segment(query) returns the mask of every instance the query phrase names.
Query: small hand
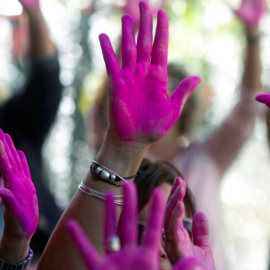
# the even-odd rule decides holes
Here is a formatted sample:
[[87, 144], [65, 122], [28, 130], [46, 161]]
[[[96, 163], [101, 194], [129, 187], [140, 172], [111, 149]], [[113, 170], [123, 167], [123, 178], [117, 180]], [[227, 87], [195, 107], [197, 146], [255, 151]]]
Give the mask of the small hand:
[[184, 227], [182, 217], [185, 207], [183, 201], [186, 190], [186, 184], [181, 178], [177, 178], [168, 201], [165, 216], [164, 228], [165, 234], [165, 243], [166, 251], [170, 260], [173, 265], [183, 258], [193, 257], [197, 258], [202, 268], [206, 270], [214, 270], [215, 266], [212, 251], [209, 242], [209, 230], [206, 216], [202, 213], [198, 212], [194, 215], [192, 224], [193, 244], [188, 233]]
[[249, 25], [249, 26], [258, 24], [260, 20], [266, 9], [266, 5], [265, 0], [242, 0], [242, 3], [239, 9], [234, 11], [237, 16], [246, 24]]
[[170, 98], [167, 93], [168, 87], [167, 65], [168, 51], [168, 42], [169, 26], [167, 14], [163, 9], [158, 11], [157, 28], [154, 43], [152, 47], [152, 21], [151, 10], [147, 2], [143, 1], [140, 4], [141, 21], [139, 30], [137, 46], [136, 47], [132, 19], [129, 15], [123, 16], [122, 21], [122, 69], [121, 69], [109, 39], [105, 34], [100, 35], [100, 41], [104, 59], [109, 77], [109, 98], [110, 112], [109, 125], [107, 135], [115, 141], [133, 144], [140, 144], [147, 145], [163, 137], [170, 128], [177, 120], [182, 110], [185, 103], [188, 99], [197, 85], [200, 81], [200, 77], [190, 77], [182, 81]]
[[38, 204], [35, 186], [32, 181], [26, 157], [22, 151], [17, 151], [10, 136], [6, 134], [0, 129], [0, 167], [6, 188], [0, 188], [0, 196], [2, 199], [6, 208], [4, 216], [5, 222], [5, 232], [11, 235], [16, 236], [14, 235], [25, 237], [28, 239], [32, 237], [37, 227], [39, 216]]
[[270, 94], [261, 94], [257, 96], [256, 95], [256, 100], [261, 103], [263, 103], [270, 108]]
[[[140, 247], [137, 242], [137, 196], [135, 186], [132, 184], [124, 184], [124, 196], [125, 200], [118, 230], [120, 232], [118, 235], [120, 239], [121, 245], [120, 251], [116, 252], [109, 251], [105, 246], [107, 252], [107, 256], [101, 257], [90, 243], [80, 227], [75, 221], [69, 221], [67, 224], [67, 228], [70, 236], [77, 248], [87, 268], [91, 270], [105, 270], [103, 269], [118, 270], [128, 269], [133, 270], [158, 270], [159, 254], [161, 242], [160, 236], [162, 225], [164, 209], [165, 208], [163, 195], [160, 190], [155, 190], [153, 194], [153, 198], [143, 243]], [[115, 216], [115, 207], [112, 194], [106, 195], [105, 238], [104, 243], [108, 243], [111, 237], [117, 237], [117, 232]]]

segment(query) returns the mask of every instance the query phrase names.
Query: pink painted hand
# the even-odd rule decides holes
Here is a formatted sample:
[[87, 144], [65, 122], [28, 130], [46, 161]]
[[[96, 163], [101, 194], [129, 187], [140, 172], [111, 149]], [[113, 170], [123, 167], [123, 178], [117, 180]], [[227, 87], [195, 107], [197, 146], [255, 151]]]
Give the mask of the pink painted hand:
[[203, 270], [198, 261], [195, 257], [191, 257], [191, 258], [184, 259], [179, 262], [173, 269], [176, 270]]
[[4, 216], [5, 222], [5, 232], [14, 236], [21, 236], [30, 239], [36, 230], [38, 222], [39, 216], [38, 202], [35, 187], [32, 181], [26, 157], [22, 151], [17, 151], [10, 136], [6, 134], [0, 129], [0, 167], [6, 188], [0, 188], [0, 196], [2, 199], [5, 206], [5, 212]]
[[147, 145], [163, 137], [166, 133], [179, 117], [185, 103], [188, 99], [197, 85], [200, 81], [200, 77], [190, 77], [182, 81], [170, 98], [167, 93], [168, 87], [167, 65], [168, 51], [168, 42], [169, 26], [167, 14], [163, 9], [158, 11], [157, 26], [154, 44], [152, 45], [152, 19], [151, 10], [147, 2], [143, 1], [139, 4], [141, 17], [137, 45], [136, 47], [132, 19], [129, 15], [122, 16], [122, 69], [121, 69], [109, 39], [105, 34], [100, 34], [100, 41], [104, 59], [109, 77], [109, 102], [110, 106], [109, 125], [107, 135], [115, 141], [133, 144], [140, 144]]
[[[135, 188], [133, 184], [124, 184], [124, 204], [120, 223], [118, 230], [120, 231], [119, 236], [121, 244], [121, 248], [119, 252], [108, 252], [108, 247], [107, 250], [107, 256], [101, 257], [93, 247], [80, 227], [75, 221], [69, 221], [67, 224], [67, 229], [71, 238], [79, 251], [82, 258], [87, 268], [93, 270], [102, 270], [106, 269], [115, 270], [121, 270], [125, 269], [134, 270], [159, 270], [159, 254], [161, 242], [161, 231], [165, 206], [163, 195], [160, 190], [155, 190], [153, 194], [153, 199], [142, 246], [138, 246], [137, 241], [137, 197]], [[105, 243], [109, 243], [112, 238], [117, 236], [117, 229], [115, 219], [115, 207], [112, 194], [107, 194], [106, 199], [105, 235]], [[109, 246], [105, 244], [105, 248]]]
[[184, 258], [193, 257], [197, 258], [201, 266], [205, 270], [215, 270], [215, 265], [211, 248], [209, 242], [209, 230], [206, 216], [202, 213], [198, 212], [194, 215], [192, 225], [193, 243], [187, 231], [184, 227], [182, 218], [185, 208], [183, 201], [186, 191], [186, 183], [181, 178], [177, 178], [170, 195], [167, 205], [164, 224], [165, 242], [166, 251], [171, 262], [174, 265], [180, 260]]
[[37, 0], [19, 0], [19, 1], [24, 8], [28, 10], [29, 9], [30, 9], [34, 8], [39, 7], [39, 2], [41, 1]]
[[[125, 10], [126, 14], [129, 14], [133, 19], [134, 26], [137, 28], [139, 25], [140, 20], [140, 16], [139, 3], [141, 0], [127, 0], [126, 3], [124, 10]], [[167, 0], [161, 0], [158, 7], [153, 9], [152, 10], [152, 16], [156, 16], [159, 9], [163, 8], [166, 3]]]
[[261, 103], [263, 103], [270, 108], [270, 94], [261, 94], [256, 96], [256, 100]]
[[255, 25], [259, 23], [261, 18], [264, 13], [266, 9], [266, 5], [265, 0], [242, 0], [242, 3], [239, 9], [238, 10], [234, 10], [235, 14], [239, 17], [242, 22], [250, 26], [253, 25]]

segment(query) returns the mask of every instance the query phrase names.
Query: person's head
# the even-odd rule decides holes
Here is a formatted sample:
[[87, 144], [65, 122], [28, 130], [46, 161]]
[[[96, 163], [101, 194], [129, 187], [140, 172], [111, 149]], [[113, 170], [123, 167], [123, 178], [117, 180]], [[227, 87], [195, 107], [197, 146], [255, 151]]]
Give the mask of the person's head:
[[[183, 176], [179, 170], [174, 166], [168, 162], [163, 161], [159, 161], [154, 163], [149, 161], [148, 159], [144, 159], [140, 167], [141, 175], [135, 178], [135, 183], [137, 187], [138, 195], [139, 222], [140, 223], [144, 223], [148, 215], [149, 204], [152, 194], [153, 190], [158, 187], [163, 191], [166, 200], [168, 200], [172, 187], [176, 177], [179, 176], [183, 179]], [[196, 211], [194, 199], [192, 193], [188, 187], [184, 198], [185, 208], [185, 217], [189, 218], [191, 219]], [[172, 269], [172, 267], [163, 246], [162, 245], [160, 255], [160, 269], [164, 270], [168, 270]]]

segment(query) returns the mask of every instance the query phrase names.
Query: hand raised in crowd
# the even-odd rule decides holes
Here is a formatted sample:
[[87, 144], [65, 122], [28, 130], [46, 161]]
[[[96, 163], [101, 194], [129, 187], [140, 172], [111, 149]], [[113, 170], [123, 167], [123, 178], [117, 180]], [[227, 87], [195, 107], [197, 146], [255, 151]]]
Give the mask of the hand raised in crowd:
[[270, 94], [261, 94], [256, 96], [256, 100], [261, 103], [263, 103], [270, 108]]
[[4, 234], [13, 235], [11, 236], [30, 239], [36, 230], [38, 222], [39, 216], [38, 202], [35, 187], [32, 181], [26, 157], [22, 151], [17, 151], [10, 136], [6, 134], [0, 129], [0, 167], [3, 179], [5, 184], [5, 188], [0, 189], [0, 196], [2, 199], [5, 206], [5, 214], [4, 212], [5, 225]]
[[106, 269], [115, 270], [131, 269], [138, 270], [154, 270], [159, 269], [159, 254], [161, 242], [161, 232], [165, 207], [163, 195], [160, 190], [153, 191], [153, 198], [142, 245], [138, 246], [137, 207], [137, 197], [135, 185], [124, 183], [124, 202], [123, 209], [118, 228], [119, 233], [117, 233], [116, 216], [115, 212], [114, 197], [111, 193], [107, 194], [105, 206], [105, 238], [104, 240], [107, 256], [101, 257], [94, 248], [78, 224], [74, 221], [70, 221], [66, 224], [70, 236], [77, 248], [87, 268], [93, 270], [102, 270]]
[[208, 270], [215, 270], [215, 265], [211, 248], [209, 242], [209, 230], [206, 216], [200, 212], [195, 213], [192, 224], [193, 243], [187, 231], [184, 227], [182, 218], [185, 208], [183, 201], [186, 191], [186, 182], [180, 178], [177, 178], [174, 185], [169, 198], [166, 209], [164, 225], [165, 247], [168, 256], [172, 264], [175, 265], [180, 260], [184, 258], [193, 257], [197, 258], [203, 269]]
[[203, 270], [200, 265], [200, 264], [196, 258], [194, 257], [189, 257], [191, 258], [184, 259], [179, 262], [173, 269], [176, 270]]
[[[139, 25], [140, 19], [139, 2], [142, 0], [127, 0], [126, 3], [125, 8], [124, 6], [125, 13], [131, 15], [135, 27], [136, 29]], [[161, 2], [160, 0], [160, 5], [156, 8], [152, 9], [152, 15], [154, 16], [156, 15], [158, 10], [161, 9], [165, 5], [166, 1], [167, 0], [162, 0]]]
[[19, 0], [19, 1], [23, 7], [27, 10], [33, 9], [34, 8], [39, 7], [39, 2], [41, 1], [37, 0]]
[[171, 97], [168, 96], [168, 84], [167, 67], [169, 26], [167, 14], [164, 10], [159, 10], [158, 14], [155, 40], [152, 47], [152, 15], [150, 7], [147, 2], [143, 1], [140, 4], [140, 24], [137, 45], [136, 47], [132, 18], [128, 15], [122, 16], [122, 69], [120, 66], [107, 35], [101, 34], [100, 39], [103, 55], [109, 77], [109, 103], [110, 107], [109, 122], [107, 137], [116, 142], [147, 146], [151, 143], [163, 137], [170, 128], [177, 120], [185, 103], [188, 99], [197, 85], [200, 81], [200, 77], [190, 77], [182, 81], [173, 93]]
[[234, 11], [237, 16], [239, 17], [242, 22], [250, 26], [258, 24], [266, 9], [266, 5], [265, 0], [242, 0], [242, 4], [241, 4], [240, 8]]

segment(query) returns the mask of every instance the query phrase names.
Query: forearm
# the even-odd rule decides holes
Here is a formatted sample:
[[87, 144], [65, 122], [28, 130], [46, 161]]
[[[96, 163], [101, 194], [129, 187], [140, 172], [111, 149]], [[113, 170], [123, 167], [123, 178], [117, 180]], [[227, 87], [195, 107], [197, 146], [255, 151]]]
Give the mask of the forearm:
[[255, 96], [261, 89], [262, 87], [261, 80], [261, 76], [262, 68], [260, 54], [261, 53], [260, 48], [260, 39], [259, 34], [260, 36], [258, 24], [253, 26], [246, 26], [246, 34], [247, 44], [246, 53], [245, 68], [243, 78], [243, 85], [242, 94], [253, 95]]
[[[84, 269], [83, 265], [78, 254], [74, 250], [74, 246], [66, 232], [65, 225], [67, 220], [72, 219], [76, 220], [82, 227], [84, 231], [89, 238], [91, 242], [97, 249], [100, 253], [104, 253], [103, 246], [103, 231], [104, 201], [94, 197], [87, 195], [78, 190], [77, 192], [56, 228], [49, 242], [40, 262], [38, 269]], [[136, 174], [142, 160], [145, 149], [140, 148], [132, 149], [127, 147], [115, 146], [106, 140], [96, 159], [101, 164], [124, 177]], [[122, 189], [100, 181], [94, 182], [90, 171], [85, 181], [85, 185], [94, 190], [104, 193], [111, 191], [118, 195], [122, 195]], [[118, 219], [121, 212], [121, 205], [116, 209], [118, 210], [117, 217]]]
[[230, 114], [217, 129], [213, 133], [205, 143], [204, 146], [206, 150], [210, 155], [212, 159], [216, 164], [221, 176], [226, 172], [226, 171], [233, 163], [246, 142], [252, 136], [255, 124], [256, 117], [263, 114], [264, 108], [255, 102], [247, 101], [242, 100], [236, 105]]
[[[28, 256], [29, 252], [30, 242], [30, 240], [22, 239], [18, 237], [12, 238], [14, 237], [5, 236], [7, 235], [3, 234], [0, 244], [0, 258], [11, 263], [16, 264], [23, 262]], [[26, 268], [29, 269], [31, 268]]]
[[30, 43], [30, 48], [31, 56], [37, 58], [49, 57], [50, 56], [54, 54], [56, 50], [55, 46], [51, 40], [47, 25], [40, 9], [40, 7], [36, 7], [34, 8], [26, 11], [29, 21]]

